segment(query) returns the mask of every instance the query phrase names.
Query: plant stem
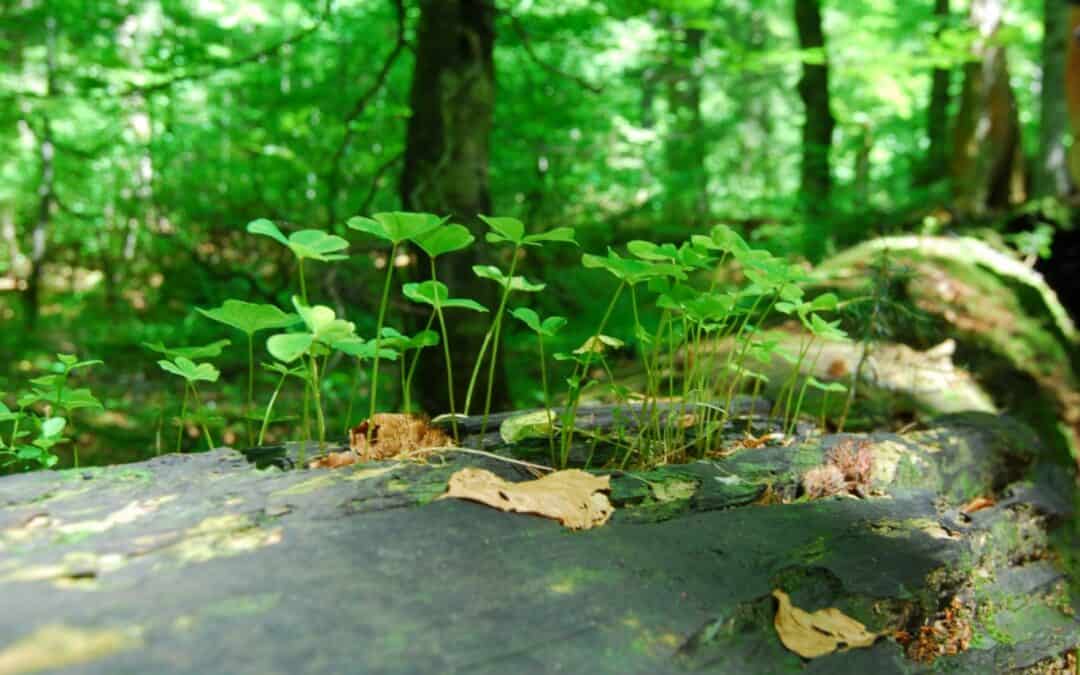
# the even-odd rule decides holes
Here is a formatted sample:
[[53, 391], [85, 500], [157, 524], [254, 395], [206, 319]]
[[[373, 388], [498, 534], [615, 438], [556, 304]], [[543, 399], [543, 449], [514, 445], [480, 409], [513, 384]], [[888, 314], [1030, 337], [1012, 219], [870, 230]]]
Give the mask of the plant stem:
[[[455, 442], [460, 442], [456, 410], [451, 354], [449, 344], [447, 327], [437, 293], [435, 293], [434, 314], [437, 317], [440, 329], [447, 375], [448, 399], [450, 407], [452, 431]], [[432, 279], [435, 280], [435, 272], [434, 259], [431, 263]]]
[[[214, 446], [212, 438], [204, 420], [200, 420], [201, 428], [206, 438], [208, 446], [208, 450], [213, 450]], [[202, 404], [195, 384], [191, 381], [190, 387], [196, 403], [197, 409], [201, 414], [202, 411]]]
[[182, 452], [182, 440], [184, 428], [186, 420], [186, 416], [188, 397], [189, 394], [187, 385], [185, 383], [181, 410], [179, 420], [178, 429], [176, 451], [178, 453]]
[[549, 448], [553, 464], [555, 461], [554, 428], [554, 413], [552, 406], [548, 382], [543, 334], [537, 333], [539, 345], [540, 365], [544, 402], [547, 418]]
[[[372, 371], [370, 396], [369, 419], [373, 417], [376, 411], [377, 404], [379, 365], [380, 358], [381, 336], [389, 294], [398, 244], [394, 242], [387, 263], [387, 272], [383, 287], [376, 327], [375, 348]], [[371, 444], [374, 425], [368, 424], [367, 441]]]
[[247, 434], [247, 442], [250, 447], [253, 442], [253, 435], [252, 416], [254, 408], [254, 360], [253, 333], [248, 333], [248, 364], [249, 368], [248, 377], [248, 395], [247, 406], [245, 412], [245, 423]]
[[288, 375], [284, 373], [276, 386], [268, 403], [257, 439], [257, 446], [262, 446], [265, 434], [267, 430], [272, 409]]
[[[404, 383], [406, 401], [406, 405], [411, 405], [411, 391], [412, 383], [419, 361], [421, 350], [416, 350], [409, 366], [408, 372]], [[436, 318], [435, 310], [433, 310], [424, 329], [425, 331], [430, 330]], [[409, 412], [408, 407], [406, 412]]]
[[301, 291], [301, 298], [305, 306], [309, 304], [306, 282], [304, 271], [304, 258], [300, 257], [298, 259], [298, 273]]
[[515, 272], [520, 244], [513, 251], [507, 282], [493, 324], [494, 334], [491, 346], [492, 351], [490, 360], [483, 418], [481, 428], [481, 438], [486, 432], [487, 424], [490, 413], [497, 359], [500, 344], [501, 328], [502, 320], [507, 302], [512, 289], [514, 272]]
[[321, 390], [318, 363], [316, 355], [310, 355], [310, 373], [312, 390], [313, 390], [320, 451], [325, 447], [325, 421], [322, 408], [321, 395]]
[[[562, 433], [562, 465], [565, 466], [568, 459], [570, 446], [573, 438], [576, 415], [580, 400], [580, 379], [587, 376], [592, 354], [591, 349], [587, 349], [583, 361], [579, 362], [580, 372], [579, 376], [579, 368], [575, 368], [573, 381], [577, 383], [576, 392], [572, 393], [567, 409], [564, 413], [564, 421]], [[627, 284], [626, 280], [621, 280], [608, 305], [594, 336], [602, 334], [621, 294]]]

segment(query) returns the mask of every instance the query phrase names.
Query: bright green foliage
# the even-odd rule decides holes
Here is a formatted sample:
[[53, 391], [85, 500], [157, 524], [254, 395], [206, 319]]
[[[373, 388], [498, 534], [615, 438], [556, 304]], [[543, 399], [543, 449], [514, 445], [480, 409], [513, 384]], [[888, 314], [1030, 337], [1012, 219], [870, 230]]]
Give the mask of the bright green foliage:
[[[433, 307], [468, 309], [479, 312], [488, 312], [488, 309], [473, 300], [460, 298], [450, 298], [446, 285], [434, 280], [430, 280], [425, 282], [405, 284], [402, 289], [405, 297], [414, 302], [429, 305]], [[538, 290], [542, 290], [543, 285], [541, 284]]]
[[308, 259], [326, 262], [347, 259], [341, 252], [348, 248], [348, 242], [342, 238], [319, 230], [311, 229], [300, 230], [291, 234], [287, 238], [275, 224], [266, 219], [258, 219], [248, 224], [247, 229], [249, 233], [265, 235], [272, 238], [291, 250], [298, 259]]
[[158, 365], [165, 371], [179, 376], [189, 383], [193, 383], [201, 381], [210, 382], [217, 382], [221, 372], [211, 364], [207, 363], [198, 364], [182, 356], [172, 361], [162, 360], [158, 361]]
[[[443, 224], [447, 219], [424, 213], [391, 212], [393, 213], [378, 213], [370, 218], [356, 216], [351, 218], [346, 222], [349, 228], [366, 233], [389, 242], [396, 246], [407, 241], [411, 241], [433, 232]], [[449, 235], [456, 236], [460, 243], [460, 235]]]

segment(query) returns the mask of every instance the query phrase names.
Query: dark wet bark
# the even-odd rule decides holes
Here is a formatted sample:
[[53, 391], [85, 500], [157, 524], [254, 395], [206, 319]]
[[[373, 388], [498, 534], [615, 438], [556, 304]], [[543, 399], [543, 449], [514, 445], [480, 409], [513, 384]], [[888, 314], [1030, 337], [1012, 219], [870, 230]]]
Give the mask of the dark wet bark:
[[1036, 196], [1059, 196], [1068, 194], [1070, 187], [1065, 139], [1068, 124], [1068, 110], [1065, 97], [1065, 61], [1069, 31], [1067, 3], [1063, 0], [1044, 0], [1044, 36], [1042, 48], [1042, 69], [1040, 143], [1033, 179], [1034, 192]]
[[707, 175], [705, 167], [706, 150], [701, 109], [703, 68], [702, 51], [705, 34], [703, 29], [680, 26], [673, 21], [672, 47], [668, 65], [667, 92], [668, 107], [672, 118], [671, 131], [665, 145], [665, 154], [667, 166], [667, 216], [671, 221], [693, 226], [704, 225], [707, 215]]
[[[936, 182], [947, 176], [949, 143], [948, 134], [948, 109], [950, 101], [951, 68], [938, 67], [933, 70], [930, 96], [927, 114], [927, 135], [929, 142], [926, 158], [926, 164], [919, 179], [920, 184], [928, 184]], [[938, 21], [938, 34], [950, 15], [950, 0], [935, 0], [935, 16]]]

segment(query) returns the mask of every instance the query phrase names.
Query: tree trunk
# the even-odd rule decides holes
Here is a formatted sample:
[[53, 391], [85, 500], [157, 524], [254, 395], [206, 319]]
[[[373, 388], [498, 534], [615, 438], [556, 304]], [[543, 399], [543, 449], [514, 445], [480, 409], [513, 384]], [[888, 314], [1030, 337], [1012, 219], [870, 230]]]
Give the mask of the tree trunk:
[[1016, 100], [1010, 85], [1006, 49], [995, 40], [1001, 25], [1004, 8], [1004, 0], [973, 0], [970, 16], [978, 35], [974, 48], [974, 60], [965, 66], [961, 107], [956, 120], [951, 171], [955, 206], [959, 214], [980, 215], [989, 210], [1007, 208], [1026, 199], [1024, 165]]
[[[495, 77], [493, 51], [495, 36], [495, 8], [489, 0], [422, 0], [416, 43], [416, 57], [410, 99], [412, 113], [408, 124], [404, 165], [400, 187], [403, 206], [408, 210], [450, 215], [480, 235], [477, 214], [491, 214], [492, 204], [489, 186], [489, 147], [495, 96]], [[444, 256], [438, 259], [438, 276], [456, 295], [476, 298], [493, 307], [495, 284], [477, 279], [471, 269], [478, 259], [476, 248]], [[464, 401], [469, 374], [486, 328], [483, 321], [448, 321], [458, 410]], [[445, 369], [439, 349], [424, 350], [419, 381], [431, 383], [418, 392], [421, 402], [430, 413], [449, 412], [448, 393], [442, 383]], [[505, 396], [506, 388], [496, 383], [497, 396]], [[426, 277], [427, 262], [423, 262], [419, 276]]]
[[821, 212], [826, 208], [831, 188], [830, 150], [835, 123], [830, 104], [828, 63], [825, 54], [825, 41], [823, 32], [820, 0], [795, 0], [795, 18], [800, 48], [804, 50], [820, 50], [821, 59], [804, 59], [802, 65], [802, 76], [798, 84], [798, 89], [805, 111], [802, 139], [802, 155], [800, 197], [804, 206], [812, 212]]
[[[932, 73], [932, 82], [927, 117], [927, 134], [929, 142], [926, 158], [926, 164], [918, 182], [924, 185], [933, 184], [948, 175], [948, 109], [950, 101], [949, 92], [952, 74], [951, 68], [935, 67]], [[936, 34], [940, 35], [942, 29], [950, 14], [950, 0], [935, 0], [935, 16], [938, 22], [938, 29]]]
[[[41, 171], [37, 220], [32, 231], [29, 261], [30, 267], [24, 294], [24, 317], [28, 333], [36, 328], [40, 315], [43, 267], [48, 249], [48, 234], [55, 201], [55, 151], [49, 114], [46, 110], [42, 115], [42, 128], [37, 140]], [[46, 18], [45, 43], [45, 99], [51, 98], [55, 92], [57, 19], [49, 14]]]
[[1065, 144], [1065, 137], [1069, 119], [1063, 84], [1065, 77], [1065, 59], [1069, 32], [1067, 3], [1063, 0], [1044, 0], [1044, 35], [1042, 47], [1042, 72], [1040, 138], [1039, 155], [1035, 167], [1033, 184], [1035, 196], [1063, 196], [1069, 192], [1070, 182]]
[[669, 59], [667, 79], [667, 96], [671, 123], [670, 132], [665, 144], [665, 155], [667, 167], [666, 186], [666, 216], [670, 222], [678, 222], [694, 228], [703, 227], [707, 218], [707, 175], [705, 167], [706, 150], [701, 109], [703, 64], [702, 51], [705, 33], [702, 29], [679, 26], [676, 20], [672, 26], [672, 47]]
[[[1067, 108], [1070, 125], [1074, 139], [1080, 139], [1080, 0], [1070, 0], [1068, 11], [1068, 24], [1066, 60], [1064, 72]], [[1071, 147], [1068, 160], [1070, 172], [1074, 183], [1080, 184], [1080, 142], [1074, 142]]]

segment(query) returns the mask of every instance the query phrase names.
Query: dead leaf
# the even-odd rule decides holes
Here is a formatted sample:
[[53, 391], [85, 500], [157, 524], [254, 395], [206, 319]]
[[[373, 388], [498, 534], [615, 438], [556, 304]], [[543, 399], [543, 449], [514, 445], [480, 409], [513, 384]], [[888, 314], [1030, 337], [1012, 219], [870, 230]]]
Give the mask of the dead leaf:
[[432, 426], [425, 417], [401, 414], [378, 413], [350, 430], [350, 449], [357, 454], [360, 461], [367, 461], [387, 459], [403, 454], [430, 448], [445, 447], [451, 445], [451, 439], [441, 430]]
[[486, 470], [466, 467], [452, 475], [449, 481], [447, 493], [440, 498], [460, 498], [479, 502], [503, 511], [535, 514], [557, 520], [566, 527], [574, 530], [591, 528], [606, 523], [615, 510], [604, 493], [610, 489], [609, 476], [597, 476], [575, 469], [554, 472], [536, 480], [514, 483], [505, 480]]
[[337, 452], [330, 452], [326, 456], [311, 460], [308, 464], [308, 468], [322, 468], [333, 469], [351, 465], [360, 461], [360, 456], [351, 450]]
[[964, 514], [970, 514], [996, 505], [996, 501], [990, 497], [976, 497], [963, 506], [961, 510]]
[[868, 632], [864, 625], [844, 614], [836, 608], [827, 608], [810, 613], [792, 605], [789, 595], [778, 589], [771, 594], [777, 599], [779, 604], [774, 620], [774, 625], [781, 640], [785, 647], [805, 658], [815, 658], [829, 654], [840, 648], [870, 647], [876, 640], [879, 634]]

